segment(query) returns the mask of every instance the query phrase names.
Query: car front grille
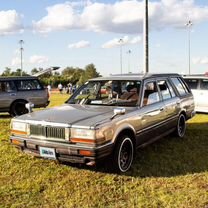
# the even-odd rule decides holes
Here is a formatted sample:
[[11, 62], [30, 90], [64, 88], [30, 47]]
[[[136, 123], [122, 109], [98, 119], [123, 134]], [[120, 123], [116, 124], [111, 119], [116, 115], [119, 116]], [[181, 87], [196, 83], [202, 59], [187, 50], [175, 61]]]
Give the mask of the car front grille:
[[30, 125], [30, 134], [31, 136], [48, 138], [63, 139], [65, 139], [65, 128], [61, 127], [52, 127], [48, 126], [34, 125]]

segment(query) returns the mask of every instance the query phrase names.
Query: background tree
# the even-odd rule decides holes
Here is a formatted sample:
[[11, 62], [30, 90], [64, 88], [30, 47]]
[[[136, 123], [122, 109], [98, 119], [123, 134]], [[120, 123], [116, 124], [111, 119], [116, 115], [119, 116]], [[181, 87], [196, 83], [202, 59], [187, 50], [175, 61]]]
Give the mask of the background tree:
[[22, 76], [28, 76], [28, 75], [24, 70], [21, 74], [21, 69], [16, 69], [16, 71], [12, 71], [11, 68], [6, 67], [2, 74], [2, 76], [21, 76], [22, 73]]
[[78, 83], [80, 84], [78, 85], [84, 84], [87, 80], [92, 78], [99, 77], [100, 75], [97, 71], [94, 64], [90, 63], [92, 64], [88, 64], [85, 68], [85, 71], [84, 72], [80, 78]]
[[8, 67], [7, 66], [1, 75], [2, 76], [11, 76], [11, 68]]
[[33, 68], [31, 71], [31, 75], [33, 75], [39, 72], [40, 71], [36, 68]]

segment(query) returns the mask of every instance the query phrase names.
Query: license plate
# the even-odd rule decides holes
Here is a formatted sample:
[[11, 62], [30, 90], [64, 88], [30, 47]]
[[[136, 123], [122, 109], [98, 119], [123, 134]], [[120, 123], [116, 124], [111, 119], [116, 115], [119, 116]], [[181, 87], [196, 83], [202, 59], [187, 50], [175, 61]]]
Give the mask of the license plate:
[[56, 159], [55, 149], [51, 148], [43, 147], [39, 147], [40, 155], [42, 157], [44, 157], [50, 159]]

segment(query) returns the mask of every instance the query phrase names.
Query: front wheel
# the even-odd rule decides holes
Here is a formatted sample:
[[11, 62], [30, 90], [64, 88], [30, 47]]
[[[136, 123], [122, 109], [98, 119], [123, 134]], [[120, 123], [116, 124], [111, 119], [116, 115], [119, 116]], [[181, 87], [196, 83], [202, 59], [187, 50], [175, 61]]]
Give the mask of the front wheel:
[[178, 119], [177, 126], [175, 131], [175, 135], [178, 137], [182, 138], [184, 136], [186, 129], [186, 119], [184, 115], [185, 114], [180, 114]]
[[128, 171], [130, 168], [133, 160], [134, 150], [134, 146], [132, 141], [130, 137], [129, 139], [129, 136], [125, 135], [120, 138], [117, 139], [119, 139], [114, 150], [112, 157], [111, 165], [111, 169], [115, 172], [120, 172], [124, 173]]

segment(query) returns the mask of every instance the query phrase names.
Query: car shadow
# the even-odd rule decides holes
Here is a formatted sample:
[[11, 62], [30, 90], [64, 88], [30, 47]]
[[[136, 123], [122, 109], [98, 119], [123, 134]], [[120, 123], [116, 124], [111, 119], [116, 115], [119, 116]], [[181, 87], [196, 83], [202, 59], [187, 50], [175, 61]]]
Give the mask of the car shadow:
[[[131, 169], [123, 175], [134, 177], [170, 177], [203, 172], [208, 170], [208, 150], [207, 152], [208, 144], [208, 123], [189, 123], [187, 126], [187, 130], [184, 138], [178, 138], [171, 135], [160, 140], [142, 149], [138, 149]], [[83, 166], [77, 167], [95, 171], [109, 173], [106, 168], [106, 164], [102, 163], [95, 167], [89, 167]]]
[[0, 119], [8, 119], [12, 117], [8, 114], [5, 113], [1, 114], [0, 112]]
[[145, 148], [138, 150], [131, 170], [127, 172], [127, 175], [137, 177], [169, 177], [203, 172], [208, 170], [208, 123], [189, 123], [187, 126], [187, 130], [184, 138], [178, 138], [173, 136], [169, 136]]

